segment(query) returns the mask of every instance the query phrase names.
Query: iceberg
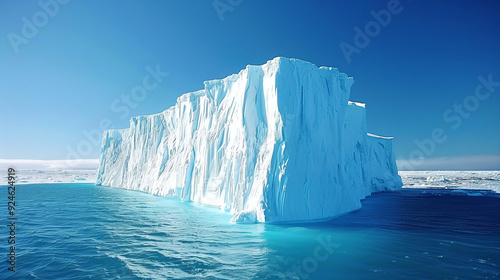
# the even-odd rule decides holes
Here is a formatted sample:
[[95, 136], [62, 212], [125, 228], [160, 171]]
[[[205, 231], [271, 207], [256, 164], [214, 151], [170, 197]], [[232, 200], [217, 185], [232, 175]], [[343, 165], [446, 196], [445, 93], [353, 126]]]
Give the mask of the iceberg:
[[362, 199], [374, 192], [399, 189], [403, 184], [398, 174], [392, 147], [392, 138], [367, 134], [365, 104], [349, 101], [350, 90], [354, 79], [332, 67], [318, 67], [311, 63], [295, 59], [278, 57], [260, 66], [249, 65], [238, 73], [222, 79], [204, 82], [204, 89], [179, 96], [174, 106], [158, 114], [134, 117], [130, 121], [130, 128], [104, 131], [96, 185], [100, 185], [141, 191], [162, 196], [174, 197], [222, 209], [234, 215], [231, 221], [239, 223], [263, 223], [302, 222], [328, 219], [360, 208]]

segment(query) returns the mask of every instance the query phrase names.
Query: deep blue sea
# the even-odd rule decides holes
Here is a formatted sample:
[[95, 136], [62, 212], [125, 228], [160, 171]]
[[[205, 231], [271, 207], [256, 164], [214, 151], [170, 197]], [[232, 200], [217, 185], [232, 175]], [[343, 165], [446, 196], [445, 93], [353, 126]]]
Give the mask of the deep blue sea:
[[[229, 223], [231, 215], [220, 210], [193, 203], [184, 203], [174, 198], [165, 198], [139, 192], [84, 184], [38, 184], [17, 186], [16, 205], [17, 226], [16, 231], [16, 273], [9, 272], [6, 260], [8, 228], [0, 230], [1, 254], [0, 279], [500, 279], [500, 195], [489, 191], [473, 191], [483, 196], [468, 196], [462, 191], [409, 189], [387, 193], [377, 193], [364, 200], [362, 209], [323, 223], [294, 225], [234, 224]], [[7, 225], [7, 186], [0, 186], [0, 193], [4, 194], [0, 215], [1, 221]]]

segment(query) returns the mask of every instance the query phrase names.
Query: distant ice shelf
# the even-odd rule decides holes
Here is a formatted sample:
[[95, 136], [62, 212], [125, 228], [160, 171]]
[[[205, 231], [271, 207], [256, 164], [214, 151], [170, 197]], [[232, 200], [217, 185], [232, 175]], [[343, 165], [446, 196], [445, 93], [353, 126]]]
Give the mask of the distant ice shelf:
[[94, 184], [96, 180], [96, 169], [55, 169], [51, 168], [37, 169], [16, 169], [17, 176], [16, 180], [16, 184], [20, 185], [29, 184], [42, 184], [65, 183], [81, 183]]
[[[468, 193], [465, 191], [477, 190], [475, 191], [488, 190], [496, 193], [500, 193], [500, 171], [399, 171], [399, 173], [402, 178], [404, 184], [403, 188], [430, 189], [442, 189], [461, 191]], [[469, 192], [469, 196], [473, 193]]]
[[192, 201], [230, 211], [234, 216], [232, 221], [244, 223], [267, 222], [296, 222], [326, 219], [360, 208], [361, 200], [373, 192], [398, 189], [402, 186], [394, 158], [391, 138], [367, 134], [365, 104], [348, 101], [353, 79], [331, 67], [319, 67], [304, 61], [279, 57], [259, 66], [249, 65], [238, 73], [219, 80], [206, 81], [204, 89], [179, 96], [174, 106], [159, 114], [131, 118], [129, 129], [106, 131], [103, 136], [97, 184], [114, 187], [142, 191], [163, 196], [178, 197], [184, 201]]

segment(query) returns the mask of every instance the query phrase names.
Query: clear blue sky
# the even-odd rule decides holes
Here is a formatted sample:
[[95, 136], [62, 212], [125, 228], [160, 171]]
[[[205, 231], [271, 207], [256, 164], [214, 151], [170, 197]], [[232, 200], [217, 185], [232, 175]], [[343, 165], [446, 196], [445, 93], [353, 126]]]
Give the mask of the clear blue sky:
[[[203, 81], [235, 74], [248, 64], [261, 64], [277, 56], [299, 58], [316, 64], [336, 67], [355, 78], [350, 100], [367, 102], [368, 130], [373, 133], [395, 137], [394, 146], [396, 156], [402, 161], [421, 155], [435, 159], [453, 157], [465, 159], [462, 169], [475, 168], [466, 164], [468, 156], [480, 161], [483, 157], [494, 158], [500, 156], [500, 86], [483, 100], [473, 98], [480, 76], [500, 82], [500, 1], [444, 1], [402, 0], [386, 26], [373, 31], [369, 44], [361, 47], [347, 60], [339, 45], [343, 42], [355, 46], [355, 26], [363, 30], [375, 17], [370, 13], [386, 9], [391, 1], [309, 1], [221, 0], [217, 3], [238, 4], [219, 14], [211, 1], [191, 0], [163, 1], [72, 1], [54, 6], [55, 1], [41, 0], [40, 3], [53, 3], [48, 6], [49, 15], [37, 1], [0, 1], [0, 117], [2, 124], [0, 143], [0, 159], [66, 159], [69, 148], [75, 150], [82, 141], [91, 141], [82, 131], [97, 131], [100, 120], [107, 119], [117, 128], [128, 128], [128, 119], [133, 116], [160, 112], [170, 107], [181, 94], [203, 88]], [[156, 68], [158, 64], [161, 71], [170, 73], [156, 88], [147, 92], [147, 97], [128, 112], [112, 110], [111, 105], [139, 85], [148, 73], [146, 67]], [[431, 137], [435, 128], [441, 128], [448, 138], [442, 143], [435, 143], [435, 150], [428, 153], [414, 142]], [[473, 110], [465, 117], [454, 111], [454, 104], [462, 104], [465, 100]], [[83, 158], [99, 158], [99, 145], [93, 145], [84, 152]], [[500, 161], [493, 159], [482, 168], [500, 168]], [[442, 115], [450, 109], [447, 122]], [[485, 95], [489, 92], [484, 86], [480, 92]], [[37, 30], [28, 28], [32, 23]]]

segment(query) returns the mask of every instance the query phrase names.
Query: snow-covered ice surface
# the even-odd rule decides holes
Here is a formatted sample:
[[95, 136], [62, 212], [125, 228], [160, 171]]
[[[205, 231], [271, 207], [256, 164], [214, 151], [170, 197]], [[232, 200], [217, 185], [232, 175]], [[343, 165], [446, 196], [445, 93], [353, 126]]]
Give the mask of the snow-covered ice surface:
[[365, 104], [348, 101], [353, 79], [331, 67], [321, 67], [296, 59], [276, 58], [260, 66], [248, 66], [238, 73], [219, 80], [206, 81], [204, 89], [179, 96], [174, 106], [159, 114], [131, 118], [129, 129], [105, 131], [103, 138], [97, 184], [141, 191], [164, 196], [176, 196], [185, 201], [193, 201], [230, 211], [234, 222], [286, 222], [319, 220], [333, 217], [360, 208], [360, 200], [373, 192], [400, 188], [402, 183], [397, 171], [390, 138], [367, 134]]
[[399, 174], [403, 181], [403, 188], [435, 188], [461, 190], [490, 190], [500, 194], [500, 171], [400, 171]]
[[[95, 169], [91, 169], [83, 170], [80, 169], [76, 170], [46, 169], [42, 170], [38, 169], [21, 169], [16, 171], [16, 184], [27, 184], [50, 183], [95, 183], [97, 175]], [[4, 182], [7, 182], [6, 175]]]

